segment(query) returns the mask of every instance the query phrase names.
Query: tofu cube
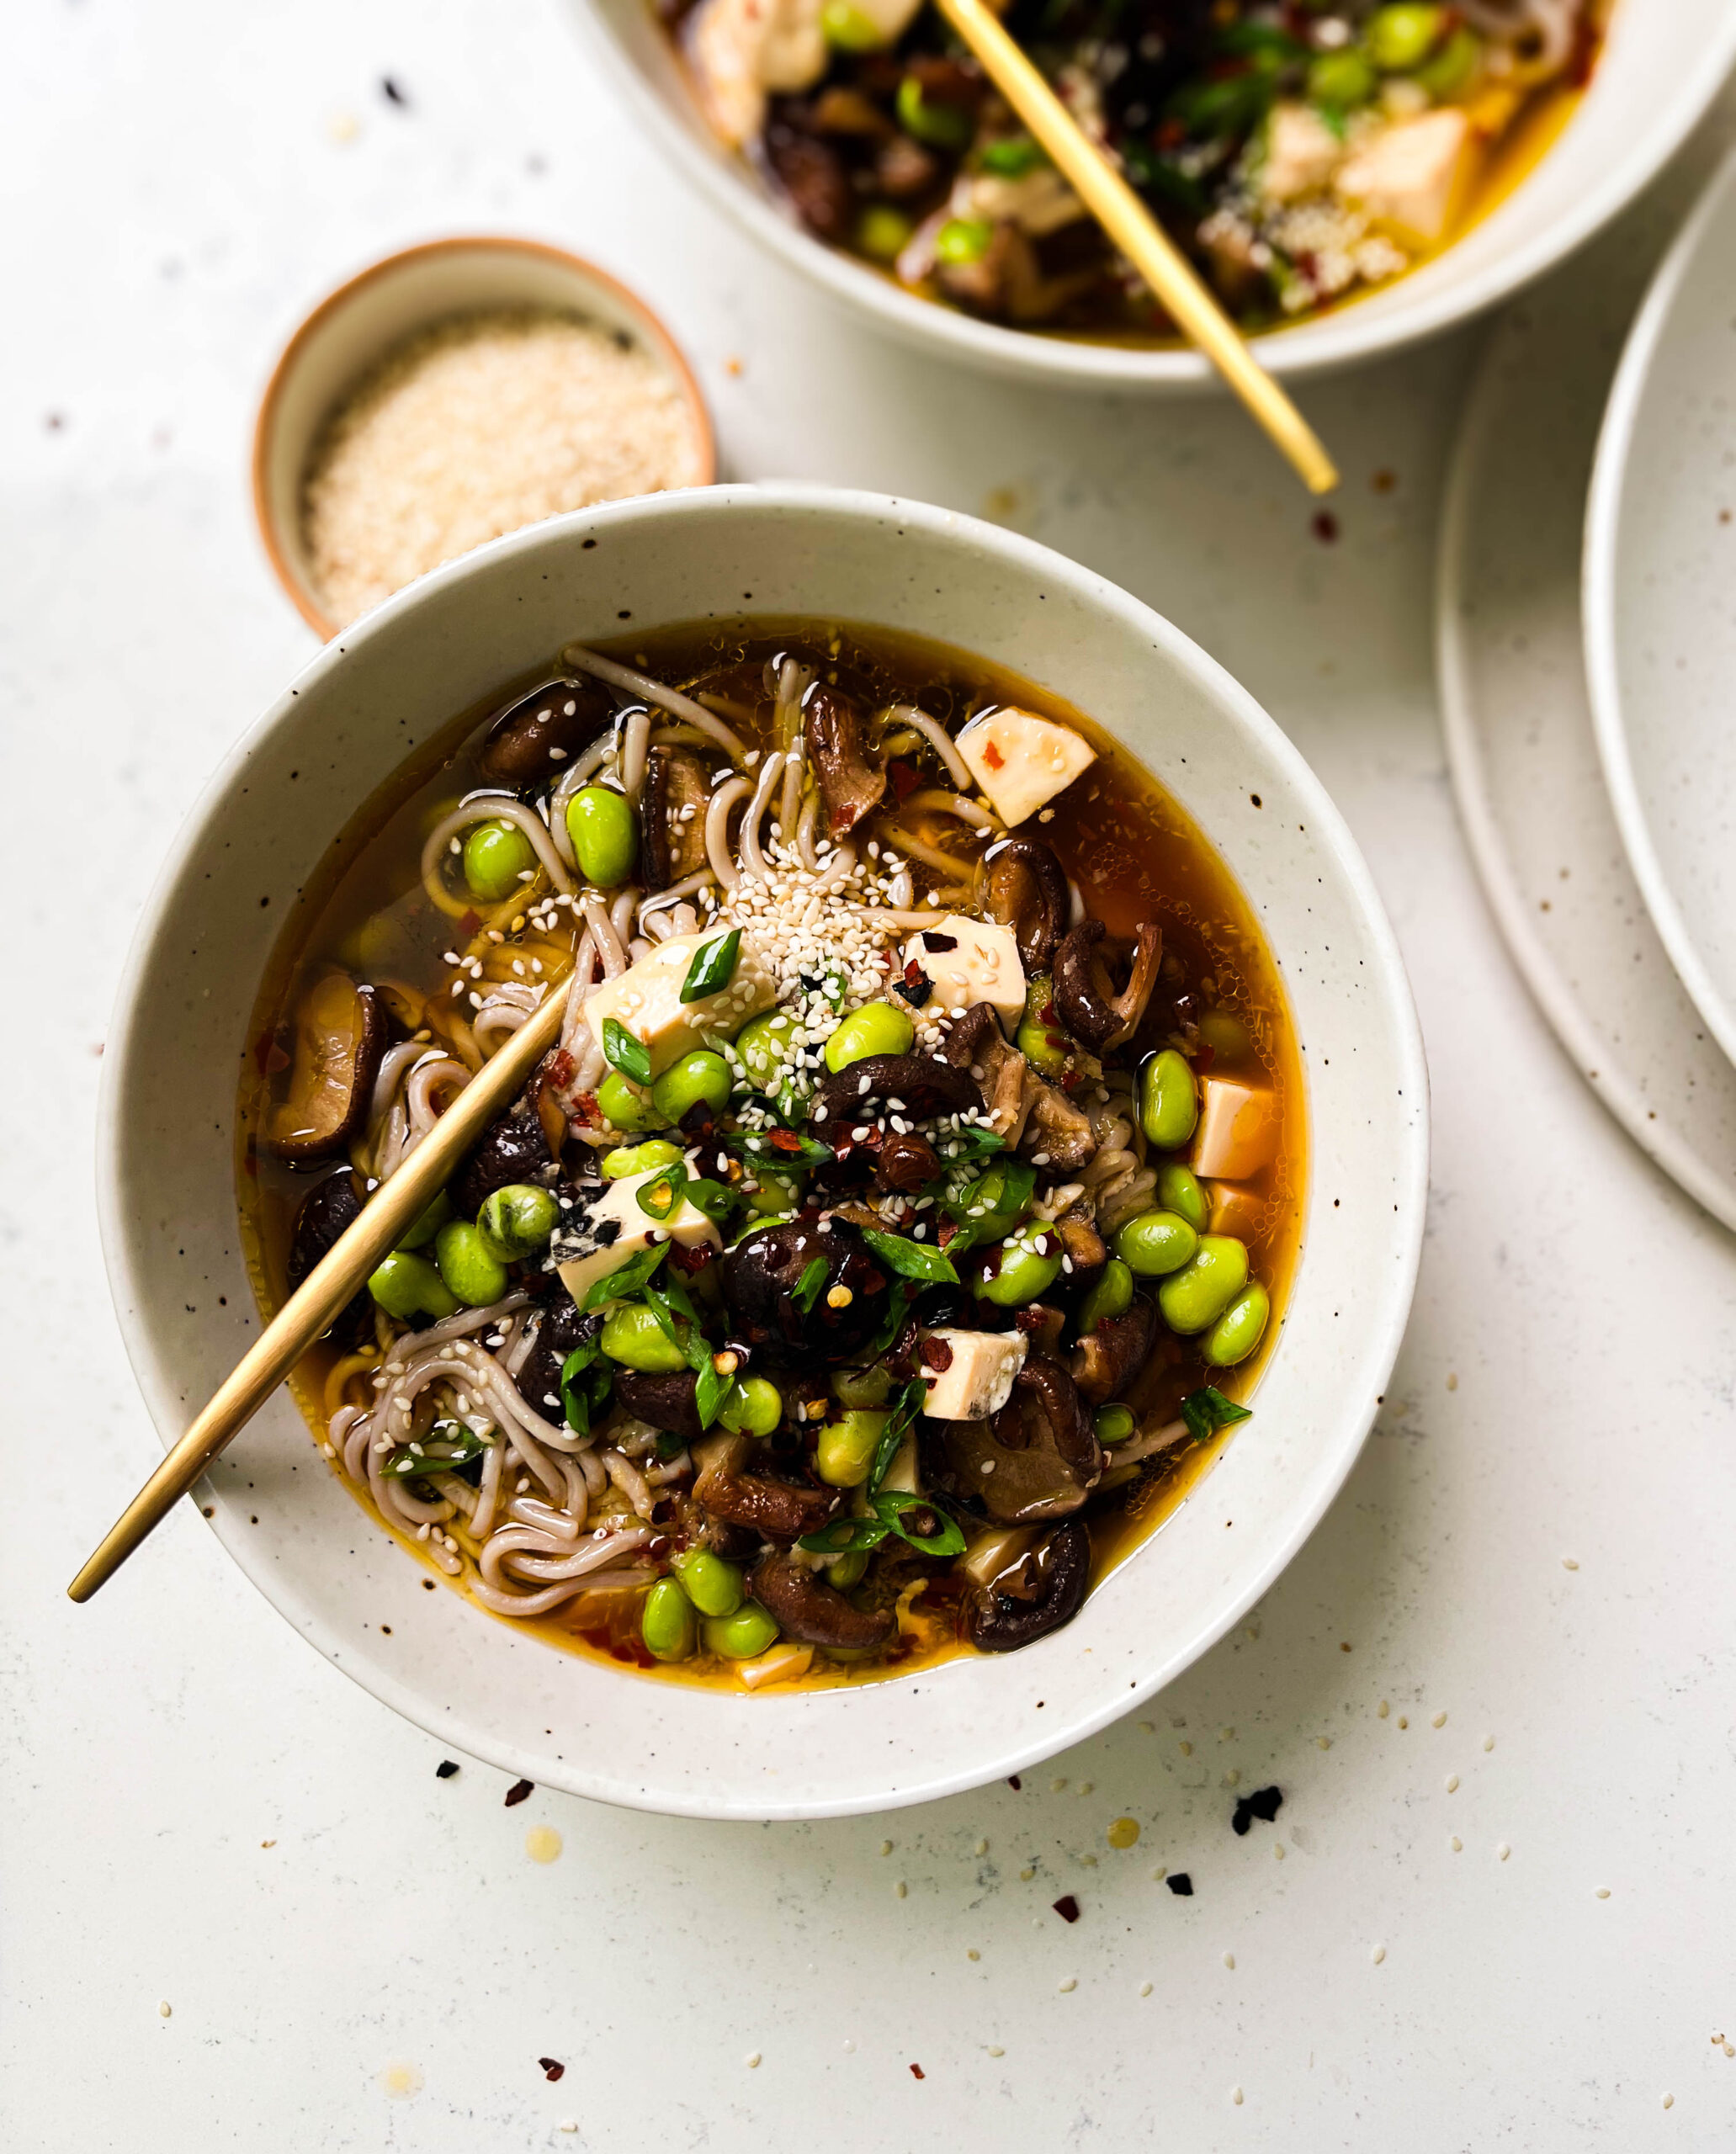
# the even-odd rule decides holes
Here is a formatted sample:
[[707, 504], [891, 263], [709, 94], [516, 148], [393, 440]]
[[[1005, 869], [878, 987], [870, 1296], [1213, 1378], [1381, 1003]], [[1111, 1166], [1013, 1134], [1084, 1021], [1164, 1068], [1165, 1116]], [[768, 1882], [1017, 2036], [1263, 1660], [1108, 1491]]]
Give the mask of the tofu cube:
[[1346, 203], [1413, 244], [1432, 245], [1443, 236], [1477, 160], [1477, 144], [1465, 112], [1448, 105], [1389, 126], [1346, 159], [1334, 178], [1335, 192]]
[[1259, 193], [1267, 201], [1283, 204], [1325, 188], [1344, 154], [1343, 144], [1317, 112], [1306, 104], [1287, 100], [1274, 105], [1267, 124], [1264, 154], [1254, 182]]
[[988, 711], [969, 723], [956, 738], [958, 751], [997, 814], [1010, 828], [1022, 823], [1071, 783], [1096, 758], [1096, 751], [1074, 730], [1012, 705]]
[[622, 974], [595, 988], [585, 1000], [585, 1018], [594, 1039], [601, 1045], [604, 1020], [613, 1018], [648, 1049], [654, 1079], [686, 1053], [719, 1037], [731, 1038], [751, 1016], [772, 1005], [778, 999], [774, 977], [749, 935], [743, 935], [735, 974], [723, 989], [685, 1005], [680, 993], [698, 950], [719, 939], [722, 931], [713, 929], [669, 938]]
[[1204, 1180], [1245, 1180], [1271, 1162], [1277, 1146], [1277, 1118], [1271, 1089], [1234, 1079], [1208, 1076], [1201, 1081], [1202, 1104], [1190, 1163], [1196, 1175]]
[[1228, 1235], [1247, 1242], [1257, 1233], [1266, 1212], [1266, 1200], [1246, 1184], [1218, 1180], [1204, 1185], [1209, 1208], [1208, 1231], [1213, 1234]]
[[1014, 933], [997, 924], [949, 914], [914, 933], [905, 947], [902, 961], [905, 968], [913, 961], [934, 984], [934, 994], [925, 1006], [930, 1014], [972, 1007], [977, 1001], [990, 1001], [1009, 1033], [1017, 1029], [1026, 1000], [1026, 980]]
[[[689, 1249], [704, 1245], [720, 1250], [723, 1244], [718, 1226], [683, 1197], [666, 1220], [654, 1220], [637, 1202], [637, 1193], [666, 1170], [656, 1170], [611, 1182], [602, 1196], [592, 1204], [579, 1232], [587, 1239], [597, 1239], [600, 1245], [592, 1252], [562, 1262], [557, 1267], [560, 1278], [580, 1307], [595, 1282], [618, 1270], [647, 1246], [653, 1233]], [[611, 1226], [616, 1230], [613, 1239], [608, 1239]]]
[[937, 1371], [924, 1364], [929, 1390], [921, 1411], [933, 1418], [956, 1420], [985, 1419], [1000, 1411], [1010, 1399], [1015, 1379], [1027, 1357], [1028, 1342], [1024, 1332], [990, 1334], [940, 1327], [923, 1334], [924, 1342], [942, 1342], [952, 1356], [947, 1366]]

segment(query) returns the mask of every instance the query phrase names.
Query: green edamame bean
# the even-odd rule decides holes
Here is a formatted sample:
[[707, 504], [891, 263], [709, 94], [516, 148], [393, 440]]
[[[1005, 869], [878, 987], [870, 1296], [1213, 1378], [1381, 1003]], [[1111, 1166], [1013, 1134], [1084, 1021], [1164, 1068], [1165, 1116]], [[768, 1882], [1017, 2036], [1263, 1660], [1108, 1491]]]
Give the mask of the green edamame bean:
[[1188, 1143], [1198, 1118], [1197, 1098], [1192, 1067], [1181, 1052], [1170, 1048], [1149, 1057], [1141, 1065], [1139, 1074], [1140, 1124], [1149, 1142], [1164, 1150], [1174, 1150]]
[[1033, 974], [1027, 982], [1025, 1011], [1017, 1032], [1016, 1044], [1029, 1062], [1043, 1074], [1054, 1078], [1064, 1073], [1068, 1059], [1067, 1043], [1054, 1012], [1052, 981], [1047, 974]]
[[1021, 1307], [1041, 1298], [1061, 1273], [1061, 1254], [1059, 1239], [1046, 1226], [1034, 1225], [1022, 1228], [985, 1255], [977, 1290], [981, 1297], [1000, 1307]]
[[720, 1425], [732, 1433], [746, 1433], [762, 1437], [771, 1435], [778, 1426], [783, 1416], [783, 1398], [776, 1385], [765, 1377], [751, 1376], [740, 1379], [725, 1396], [718, 1413]]
[[1209, 1329], [1201, 1348], [1202, 1358], [1216, 1367], [1231, 1367], [1246, 1359], [1259, 1345], [1270, 1317], [1270, 1301], [1265, 1287], [1254, 1281], [1231, 1302]]
[[389, 1253], [369, 1279], [370, 1297], [390, 1316], [405, 1322], [422, 1314], [437, 1319], [454, 1314], [461, 1303], [446, 1286], [433, 1260], [411, 1251], [399, 1248]]
[[949, 266], [970, 266], [983, 260], [994, 237], [994, 225], [985, 219], [948, 219], [937, 233], [935, 243], [937, 260]]
[[887, 41], [878, 24], [852, 0], [827, 0], [820, 13], [820, 27], [826, 44], [834, 49], [854, 55], [879, 50]]
[[872, 259], [885, 262], [895, 260], [915, 231], [910, 218], [889, 204], [871, 204], [863, 209], [857, 223], [856, 238], [857, 248]]
[[670, 1374], [688, 1366], [682, 1349], [663, 1331], [651, 1309], [643, 1303], [624, 1303], [613, 1309], [606, 1319], [601, 1336], [601, 1351], [610, 1359], [642, 1373]]
[[1420, 66], [1431, 55], [1445, 29], [1448, 9], [1439, 4], [1420, 4], [1419, 0], [1398, 0], [1398, 3], [1378, 7], [1369, 18], [1364, 33], [1365, 47], [1376, 66], [1387, 72], [1404, 72]]
[[597, 1092], [597, 1104], [608, 1126], [634, 1133], [662, 1126], [661, 1118], [655, 1110], [649, 1094], [637, 1087], [618, 1072], [612, 1071], [601, 1081]]
[[896, 98], [897, 116], [904, 130], [927, 146], [960, 151], [969, 143], [975, 127], [974, 115], [961, 108], [925, 98], [918, 78], [907, 74], [900, 82]]
[[753, 1187], [744, 1191], [750, 1211], [762, 1217], [780, 1217], [797, 1210], [805, 1185], [803, 1176], [774, 1172], [757, 1165], [753, 1170]]
[[656, 1111], [668, 1123], [678, 1123], [687, 1111], [702, 1101], [715, 1113], [727, 1105], [733, 1083], [729, 1067], [722, 1056], [708, 1049], [697, 1049], [681, 1056], [652, 1085], [652, 1100]]
[[512, 1184], [496, 1189], [486, 1198], [477, 1216], [477, 1226], [491, 1254], [505, 1263], [525, 1258], [548, 1244], [560, 1218], [559, 1202], [549, 1191], [534, 1185]]
[[1133, 1274], [1128, 1265], [1118, 1258], [1111, 1258], [1080, 1304], [1078, 1322], [1080, 1335], [1089, 1335], [1105, 1320], [1124, 1314], [1131, 1304], [1133, 1292]]
[[1461, 24], [1452, 32], [1443, 45], [1425, 65], [1415, 71], [1415, 79], [1439, 103], [1456, 98], [1468, 84], [1482, 58], [1482, 44], [1474, 33]]
[[1113, 1240], [1114, 1253], [1137, 1276], [1153, 1279], [1177, 1272], [1193, 1259], [1199, 1244], [1198, 1234], [1187, 1220], [1174, 1212], [1153, 1209], [1128, 1222], [1118, 1231]]
[[484, 1308], [501, 1299], [507, 1291], [509, 1280], [504, 1264], [493, 1254], [478, 1226], [462, 1220], [450, 1220], [438, 1230], [434, 1241], [435, 1260], [443, 1283], [462, 1304]]
[[1378, 76], [1366, 54], [1352, 45], [1317, 56], [1310, 64], [1308, 77], [1308, 93], [1314, 103], [1346, 113], [1370, 101], [1378, 86]]
[[825, 1058], [828, 1069], [836, 1073], [860, 1060], [874, 1055], [909, 1053], [915, 1042], [914, 1025], [907, 1011], [882, 1000], [863, 1005], [843, 1018], [826, 1043]]
[[405, 1249], [420, 1249], [432, 1241], [440, 1228], [452, 1215], [453, 1208], [449, 1192], [443, 1188], [408, 1232], [403, 1236], [398, 1246]]
[[1228, 1064], [1243, 1064], [1254, 1056], [1254, 1038], [1247, 1025], [1233, 1012], [1221, 1008], [1205, 1011], [1199, 1020], [1198, 1029], [1201, 1040], [1213, 1048], [1215, 1058], [1214, 1068]]
[[826, 1568], [826, 1581], [839, 1591], [845, 1591], [859, 1583], [867, 1570], [870, 1552], [862, 1550], [850, 1551], [832, 1561]]
[[604, 1154], [600, 1162], [600, 1170], [605, 1180], [622, 1179], [676, 1165], [683, 1156], [680, 1148], [668, 1140], [653, 1138], [632, 1147], [615, 1147]]
[[865, 1368], [840, 1367], [832, 1371], [830, 1385], [833, 1397], [847, 1409], [875, 1409], [889, 1405], [894, 1379], [882, 1363]]
[[1014, 1179], [1006, 1165], [993, 1165], [964, 1192], [958, 1204], [964, 1224], [976, 1238], [985, 1240], [1001, 1239], [1011, 1233], [1027, 1213], [1031, 1203], [1027, 1188], [1022, 1178], [1017, 1185], [1017, 1196], [1009, 1187]]
[[712, 1552], [699, 1547], [675, 1556], [672, 1565], [687, 1594], [703, 1616], [714, 1619], [728, 1617], [740, 1609], [746, 1595], [741, 1571]]
[[1190, 1168], [1180, 1161], [1171, 1161], [1160, 1169], [1155, 1192], [1160, 1207], [1180, 1215], [1197, 1234], [1205, 1232], [1209, 1217], [1209, 1202], [1203, 1186]]
[[847, 1409], [838, 1421], [827, 1424], [819, 1431], [815, 1463], [820, 1478], [830, 1485], [842, 1488], [857, 1487], [867, 1480], [878, 1445], [890, 1415], [886, 1412], [867, 1409]]
[[1188, 1265], [1164, 1279], [1157, 1292], [1162, 1317], [1174, 1332], [1187, 1335], [1205, 1331], [1224, 1314], [1248, 1283], [1249, 1265], [1246, 1245], [1233, 1237], [1208, 1234], [1199, 1239], [1197, 1249]]
[[1099, 1443], [1107, 1446], [1126, 1440], [1135, 1433], [1138, 1426], [1137, 1418], [1129, 1408], [1120, 1404], [1111, 1404], [1096, 1409], [1093, 1419], [1094, 1432]]
[[735, 1038], [735, 1049], [750, 1082], [763, 1093], [775, 1093], [783, 1080], [785, 1068], [794, 1051], [795, 1024], [790, 1015], [780, 1010], [772, 1010], [751, 1019]]
[[612, 889], [628, 880], [638, 854], [639, 837], [635, 812], [623, 795], [605, 787], [588, 786], [576, 792], [567, 804], [565, 813], [567, 830], [581, 872], [587, 882], [600, 889]]
[[536, 852], [528, 836], [512, 821], [497, 820], [477, 824], [471, 829], [463, 845], [462, 862], [466, 882], [474, 896], [485, 902], [498, 902], [521, 888], [528, 874], [534, 874], [538, 864]]
[[698, 1624], [693, 1607], [677, 1578], [661, 1578], [647, 1594], [641, 1613], [641, 1637], [647, 1650], [659, 1661], [678, 1661], [692, 1656], [697, 1644]]
[[761, 1605], [749, 1600], [730, 1616], [709, 1619], [703, 1626], [703, 1640], [708, 1650], [722, 1658], [738, 1660], [752, 1659], [767, 1650], [779, 1636], [779, 1626]]

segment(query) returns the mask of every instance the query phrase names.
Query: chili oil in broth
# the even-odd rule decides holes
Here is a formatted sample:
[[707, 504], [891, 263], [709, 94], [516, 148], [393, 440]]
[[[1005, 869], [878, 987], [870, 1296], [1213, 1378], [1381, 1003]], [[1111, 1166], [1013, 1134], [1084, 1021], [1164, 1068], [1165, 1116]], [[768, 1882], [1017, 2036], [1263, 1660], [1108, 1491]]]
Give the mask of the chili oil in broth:
[[[1274, 1159], [1251, 1184], [1262, 1202], [1258, 1223], [1245, 1232], [1251, 1273], [1267, 1283], [1273, 1313], [1256, 1353], [1231, 1371], [1206, 1366], [1192, 1342], [1158, 1325], [1150, 1375], [1160, 1418], [1173, 1418], [1187, 1394], [1209, 1382], [1238, 1400], [1248, 1398], [1281, 1333], [1299, 1250], [1305, 1183], [1305, 1108], [1300, 1058], [1282, 982], [1245, 895], [1188, 814], [1131, 752], [1087, 715], [1019, 675], [946, 645], [878, 627], [783, 616], [672, 626], [593, 647], [672, 686], [725, 698], [731, 725], [762, 751], [773, 738], [766, 661], [794, 650], [868, 711], [911, 702], [955, 730], [975, 711], [1010, 703], [1078, 730], [1099, 757], [1056, 801], [1040, 832], [1112, 934], [1129, 936], [1140, 920], [1156, 920], [1197, 992], [1202, 1026], [1195, 1070], [1249, 1077], [1272, 1086], [1280, 1133]], [[284, 1057], [280, 1040], [307, 985], [334, 963], [388, 987], [399, 1037], [430, 1021], [440, 1045], [446, 952], [466, 926], [436, 910], [423, 890], [419, 864], [426, 836], [458, 801], [485, 783], [475, 760], [491, 723], [547, 673], [532, 675], [435, 733], [358, 812], [311, 878], [274, 951], [249, 1027], [239, 1087], [237, 1180], [244, 1247], [263, 1315], [268, 1318], [285, 1301], [290, 1229], [311, 1179], [275, 1158], [257, 1139]], [[1136, 1467], [1126, 1487], [1094, 1497], [1090, 1510], [1092, 1591], [1176, 1509], [1234, 1433], [1231, 1428], [1201, 1443], [1186, 1441]], [[939, 1579], [915, 1604], [926, 1622], [864, 1666], [816, 1656], [809, 1674], [778, 1689], [839, 1686], [900, 1675], [969, 1651], [955, 1626], [957, 1588]], [[541, 1618], [498, 1617], [561, 1648], [669, 1680], [741, 1690], [730, 1668], [655, 1662], [627, 1622], [587, 1628], [568, 1607]], [[321, 1341], [289, 1380], [318, 1443], [337, 1406], [367, 1398], [369, 1361]], [[898, 809], [895, 769], [886, 805], [851, 834], [865, 843], [891, 817], [943, 850], [960, 851], [958, 820]], [[508, 938], [505, 960], [534, 943], [552, 980], [569, 968], [577, 932], [561, 927], [559, 939]], [[383, 1520], [367, 1494], [333, 1466], [358, 1502], [444, 1584], [417, 1541]], [[912, 859], [918, 896], [943, 879]], [[1165, 1043], [1143, 1029], [1123, 1054]], [[950, 785], [925, 767], [919, 785]]]

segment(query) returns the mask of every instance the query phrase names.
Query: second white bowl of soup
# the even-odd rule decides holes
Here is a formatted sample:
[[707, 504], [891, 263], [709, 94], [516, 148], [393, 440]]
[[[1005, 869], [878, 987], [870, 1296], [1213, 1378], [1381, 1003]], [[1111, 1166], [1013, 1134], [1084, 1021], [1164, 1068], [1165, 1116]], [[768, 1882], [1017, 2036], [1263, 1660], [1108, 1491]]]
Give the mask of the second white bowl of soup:
[[1271, 722], [1184, 637], [1101, 579], [988, 526], [870, 496], [733, 489], [620, 505], [507, 538], [403, 592], [316, 660], [216, 780], [151, 904], [111, 1037], [102, 1162], [106, 1244], [130, 1348], [166, 1440], [231, 1363], [293, 1267], [392, 1167], [547, 984], [582, 976], [562, 1053], [376, 1287], [215, 1470], [206, 1501], [225, 1542], [297, 1627], [370, 1690], [447, 1740], [539, 1783], [673, 1812], [746, 1817], [832, 1814], [921, 1800], [1018, 1769], [1132, 1707], [1221, 1636], [1293, 1554], [1349, 1470], [1382, 1393], [1410, 1305], [1425, 1191], [1425, 1080], [1404, 973], [1362, 864], [1328, 800]]

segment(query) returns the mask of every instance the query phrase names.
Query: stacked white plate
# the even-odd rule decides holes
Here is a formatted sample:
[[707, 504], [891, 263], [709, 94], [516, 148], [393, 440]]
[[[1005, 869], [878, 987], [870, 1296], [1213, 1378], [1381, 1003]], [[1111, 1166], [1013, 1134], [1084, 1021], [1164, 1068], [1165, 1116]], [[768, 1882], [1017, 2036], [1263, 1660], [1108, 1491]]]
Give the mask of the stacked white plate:
[[1448, 745], [1460, 809], [1489, 899], [1515, 958], [1565, 1048], [1608, 1108], [1657, 1163], [1723, 1223], [1736, 1228], [1736, 114], [1728, 102], [1644, 202], [1496, 326], [1471, 389], [1446, 501], [1440, 550], [1437, 658]]

